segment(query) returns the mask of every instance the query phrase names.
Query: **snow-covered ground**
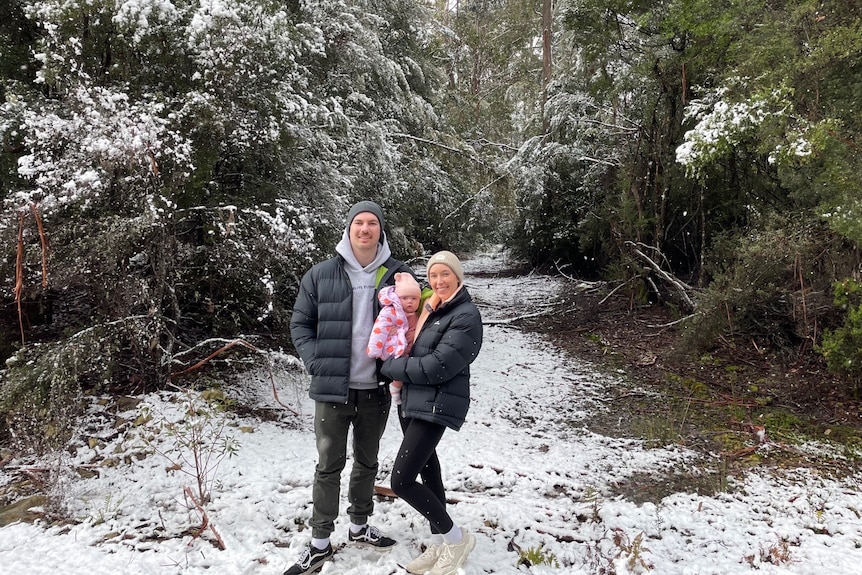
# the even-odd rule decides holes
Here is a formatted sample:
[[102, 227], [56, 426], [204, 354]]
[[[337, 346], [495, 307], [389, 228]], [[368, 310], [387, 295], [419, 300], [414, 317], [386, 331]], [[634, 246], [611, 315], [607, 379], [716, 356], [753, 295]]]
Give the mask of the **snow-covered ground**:
[[[613, 408], [607, 393], [621, 382], [570, 359], [538, 336], [522, 333], [502, 321], [517, 308], [527, 311], [554, 296], [555, 279], [537, 275], [522, 278], [488, 277], [501, 263], [498, 257], [481, 256], [466, 262], [467, 283], [487, 320], [484, 346], [473, 368], [473, 405], [463, 430], [445, 433], [440, 450], [453, 518], [477, 536], [477, 547], [463, 567], [464, 573], [609, 574], [644, 573], [700, 575], [862, 573], [862, 499], [859, 474], [837, 482], [805, 470], [760, 471], [729, 478], [729, 491], [715, 496], [678, 492], [654, 503], [639, 504], [612, 494], [609, 485], [698, 465], [696, 456], [680, 447], [648, 448], [639, 440], [610, 438], [592, 432], [584, 425], [591, 411]], [[275, 418], [235, 417], [225, 430], [238, 444], [237, 454], [223, 460], [216, 470], [208, 514], [212, 526], [195, 539], [191, 533], [201, 517], [187, 505], [182, 488], [195, 486], [192, 477], [174, 469], [165, 455], [143, 455], [154, 445], [168, 455], [175, 442], [166, 433], [152, 436], [153, 422], [180, 420], [183, 393], [154, 393], [143, 398], [154, 416], [149, 425], [121, 425], [130, 432], [116, 436], [116, 416], [133, 422], [141, 407], [110, 415], [111, 427], [88, 429], [88, 436], [99, 438], [63, 456], [62, 469], [89, 469], [88, 478], [69, 472], [56, 481], [55, 494], [78, 522], [70, 525], [14, 524], [0, 529], [0, 572], [12, 575], [59, 573], [68, 575], [135, 574], [281, 574], [297, 557], [311, 534], [305, 528], [311, 512], [311, 483], [316, 456], [311, 425], [312, 405], [302, 388], [306, 380], [284, 357], [274, 362], [280, 400], [298, 410], [299, 417], [280, 407], [273, 397], [269, 372], [254, 374], [227, 386], [228, 397], [246, 406], [281, 413]], [[379, 500], [371, 522], [398, 540], [395, 550], [382, 554], [347, 545], [346, 516], [342, 516], [332, 539], [338, 550], [322, 574], [386, 575], [400, 572], [429, 534], [425, 524], [402, 500]], [[388, 486], [388, 473], [399, 444], [400, 432], [393, 410], [382, 444], [379, 484]], [[7, 484], [23, 465], [52, 466], [56, 461], [12, 463], [0, 470], [0, 485]], [[519, 563], [518, 549], [541, 561], [531, 567]], [[110, 410], [94, 403], [94, 412], [104, 421]], [[223, 538], [225, 550], [215, 547], [215, 531]]]

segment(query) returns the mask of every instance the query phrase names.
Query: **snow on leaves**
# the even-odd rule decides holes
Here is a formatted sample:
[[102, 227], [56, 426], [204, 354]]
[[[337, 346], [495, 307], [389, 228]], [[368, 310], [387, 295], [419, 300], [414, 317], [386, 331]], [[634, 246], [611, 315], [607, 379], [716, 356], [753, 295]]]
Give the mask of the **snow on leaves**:
[[23, 141], [29, 152], [18, 159], [18, 174], [33, 184], [32, 188], [18, 194], [18, 203], [39, 202], [43, 209], [49, 211], [56, 206], [71, 203], [87, 204], [101, 193], [113, 178], [120, 177], [128, 182], [136, 180], [143, 181], [155, 172], [162, 161], [167, 161], [183, 170], [192, 171], [190, 144], [183, 136], [170, 128], [169, 121], [163, 117], [165, 105], [154, 101], [132, 102], [127, 94], [112, 89], [93, 86], [76, 86], [70, 90], [62, 106], [53, 100], [43, 100], [32, 106], [3, 105], [3, 114], [17, 112]]

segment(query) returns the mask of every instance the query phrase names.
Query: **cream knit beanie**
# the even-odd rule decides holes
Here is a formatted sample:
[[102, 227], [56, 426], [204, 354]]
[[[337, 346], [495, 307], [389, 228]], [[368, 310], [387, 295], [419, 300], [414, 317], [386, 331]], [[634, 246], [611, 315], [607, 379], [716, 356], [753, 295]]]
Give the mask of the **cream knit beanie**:
[[445, 251], [440, 251], [431, 256], [427, 263], [426, 274], [429, 272], [431, 267], [435, 264], [441, 263], [449, 267], [456, 276], [460, 284], [463, 284], [464, 277], [464, 273], [462, 265], [459, 259], [452, 252], [443, 250]]

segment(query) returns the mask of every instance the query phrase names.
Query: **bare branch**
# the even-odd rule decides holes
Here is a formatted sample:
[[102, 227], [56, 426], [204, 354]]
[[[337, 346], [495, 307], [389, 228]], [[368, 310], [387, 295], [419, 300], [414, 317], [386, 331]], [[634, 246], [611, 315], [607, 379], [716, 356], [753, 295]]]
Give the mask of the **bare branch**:
[[[260, 355], [266, 355], [263, 351], [243, 339], [228, 340], [224, 340], [220, 338], [213, 338], [199, 343], [194, 349], [198, 348], [205, 343], [220, 342], [228, 341], [227, 343], [203, 359], [188, 367], [180, 371], [170, 373], [169, 378], [185, 374], [195, 370], [203, 366], [219, 355], [237, 346], [241, 346], [255, 352]], [[277, 389], [271, 364], [267, 356], [267, 367], [270, 377], [273, 394], [277, 403], [289, 411], [295, 416], [299, 416], [298, 412], [281, 401], [278, 395]], [[187, 350], [187, 353], [192, 350]]]
[[[698, 307], [688, 294], [693, 291], [693, 288], [664, 270], [651, 258], [644, 253], [641, 249], [642, 246], [630, 241], [625, 242], [631, 249], [634, 254], [645, 261], [652, 270], [664, 281], [673, 287], [680, 296], [689, 309], [693, 310]], [[645, 278], [658, 293], [657, 287], [652, 281], [650, 277]], [[664, 255], [656, 249], [652, 248], [656, 253], [664, 259]]]
[[575, 289], [585, 291], [592, 289], [597, 289], [605, 284], [605, 282], [588, 282], [574, 277], [563, 272], [559, 264], [559, 260], [555, 260], [554, 266], [558, 273], [566, 279], [575, 283]]
[[607, 294], [598, 304], [600, 306], [606, 302], [609, 298], [613, 296], [613, 294], [636, 278], [634, 277], [627, 280], [616, 287]]
[[503, 179], [507, 176], [503, 175], [490, 182], [478, 190], [473, 196], [469, 197], [460, 204], [453, 210], [443, 218], [444, 221], [455, 215], [458, 212], [466, 205], [471, 202], [476, 200], [479, 197], [491, 186], [502, 179]]
[[599, 164], [615, 167], [622, 165], [620, 162], [613, 162], [590, 157], [581, 155], [577, 159], [580, 161], [582, 161]]
[[192, 501], [193, 505], [197, 509], [201, 516], [202, 523], [197, 532], [193, 534], [192, 540], [189, 543], [189, 545], [203, 533], [203, 531], [209, 528], [216, 538], [217, 546], [220, 550], [225, 550], [226, 548], [224, 541], [214, 526], [210, 523], [208, 515], [200, 503], [196, 499], [188, 487], [184, 487], [184, 492], [188, 498]]
[[662, 324], [648, 324], [647, 327], [654, 328], [663, 328], [670, 327], [675, 325], [686, 321], [691, 318], [695, 317], [702, 314], [702, 312], [696, 312], [668, 323]]
[[[391, 136], [409, 139], [444, 149], [459, 154], [464, 154], [465, 150], [449, 146], [436, 141], [418, 137], [405, 133], [392, 133]], [[483, 163], [481, 161], [471, 155], [471, 157], [479, 163]]]

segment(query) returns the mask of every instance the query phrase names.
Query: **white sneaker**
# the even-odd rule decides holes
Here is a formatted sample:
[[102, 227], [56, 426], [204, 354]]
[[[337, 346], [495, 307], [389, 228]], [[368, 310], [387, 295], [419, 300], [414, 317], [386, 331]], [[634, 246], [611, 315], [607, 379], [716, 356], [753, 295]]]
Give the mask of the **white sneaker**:
[[434, 544], [428, 546], [422, 554], [408, 564], [406, 566], [406, 570], [413, 575], [424, 575], [426, 572], [434, 567], [441, 554], [443, 549], [443, 545], [432, 545]]
[[435, 565], [430, 571], [430, 575], [455, 575], [468, 556], [475, 546], [475, 537], [471, 534], [465, 531], [461, 543], [450, 545], [444, 544], [439, 557]]

